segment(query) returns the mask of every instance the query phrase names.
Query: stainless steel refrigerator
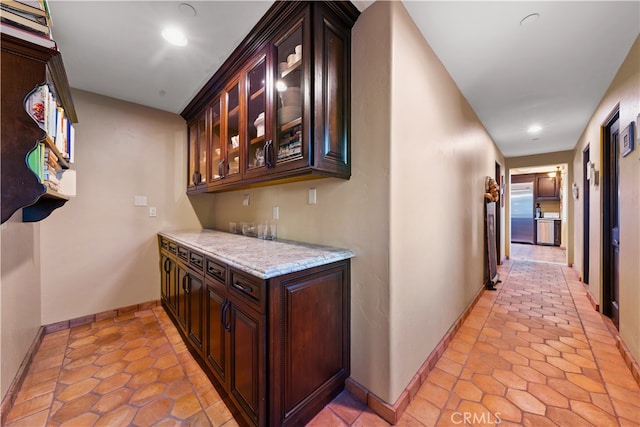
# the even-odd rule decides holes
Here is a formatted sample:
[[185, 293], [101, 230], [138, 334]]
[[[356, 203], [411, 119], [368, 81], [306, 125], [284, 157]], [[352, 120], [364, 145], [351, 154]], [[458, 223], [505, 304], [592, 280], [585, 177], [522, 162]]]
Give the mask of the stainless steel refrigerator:
[[515, 183], [511, 184], [510, 201], [511, 229], [511, 242], [520, 243], [524, 243], [535, 244], [535, 230], [533, 192], [534, 182], [527, 182], [525, 183]]

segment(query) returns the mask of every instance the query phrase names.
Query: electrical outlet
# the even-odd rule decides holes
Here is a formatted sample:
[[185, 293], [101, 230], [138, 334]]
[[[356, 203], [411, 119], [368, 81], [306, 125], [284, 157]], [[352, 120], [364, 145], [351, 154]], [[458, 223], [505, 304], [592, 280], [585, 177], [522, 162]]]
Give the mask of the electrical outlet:
[[273, 209], [273, 218], [274, 220], [278, 220], [279, 218], [279, 208], [278, 206], [274, 206]]
[[317, 203], [317, 197], [316, 188], [311, 188], [309, 189], [308, 198], [308, 204], [309, 204], [313, 205]]
[[149, 217], [155, 217], [157, 216], [157, 212], [156, 207], [149, 207]]

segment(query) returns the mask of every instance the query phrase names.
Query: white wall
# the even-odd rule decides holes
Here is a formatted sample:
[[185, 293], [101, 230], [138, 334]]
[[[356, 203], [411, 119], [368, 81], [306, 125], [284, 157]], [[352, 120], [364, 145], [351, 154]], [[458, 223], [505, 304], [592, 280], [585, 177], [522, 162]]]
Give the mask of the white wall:
[[[632, 153], [620, 159], [620, 191], [619, 195], [620, 205], [620, 297], [620, 336], [630, 349], [636, 360], [640, 360], [640, 279], [640, 214], [640, 147], [636, 147]], [[640, 109], [640, 35], [635, 41], [626, 58], [600, 102], [578, 142], [574, 151], [573, 165], [575, 173], [575, 181], [580, 188], [580, 194], [584, 194], [582, 164], [582, 153], [588, 144], [590, 148], [590, 161], [596, 165], [596, 170], [602, 172], [602, 146], [601, 129], [615, 108], [619, 107], [620, 131], [637, 119]], [[604, 209], [601, 186], [590, 185], [590, 191], [589, 290], [597, 302], [602, 302], [602, 213]], [[582, 203], [580, 200], [574, 216], [576, 267], [583, 275], [583, 217]]]
[[40, 287], [40, 227], [38, 223], [21, 223], [22, 211], [18, 210], [13, 216], [0, 227], [1, 245], [0, 312], [0, 396], [4, 397], [20, 366], [28, 349], [32, 343], [41, 324]]
[[[77, 196], [41, 223], [42, 323], [48, 324], [160, 298], [158, 256], [156, 232], [176, 228], [202, 227], [186, 194], [186, 125], [181, 116], [74, 89], [73, 94], [79, 122], [76, 126], [76, 160], [73, 167], [77, 172]], [[157, 208], [157, 218], [149, 218], [147, 207], [133, 207], [134, 195], [146, 195], [149, 205]], [[198, 199], [206, 203], [202, 210], [210, 209], [212, 198]]]

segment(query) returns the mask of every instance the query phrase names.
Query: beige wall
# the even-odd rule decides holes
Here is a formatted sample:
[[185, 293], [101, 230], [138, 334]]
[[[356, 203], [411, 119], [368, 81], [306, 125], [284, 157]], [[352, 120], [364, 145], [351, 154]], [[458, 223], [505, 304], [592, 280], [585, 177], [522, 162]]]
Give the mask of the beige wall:
[[494, 176], [496, 161], [504, 165], [502, 156], [481, 123], [400, 2], [381, 3], [380, 7], [389, 8], [392, 19], [392, 125], [390, 225], [391, 353], [391, 380], [389, 396], [397, 398], [428, 355], [472, 300], [482, 286], [484, 277], [484, 184], [486, 176]]
[[19, 210], [6, 222], [0, 226], [1, 251], [0, 308], [0, 396], [4, 397], [18, 369], [22, 363], [26, 353], [32, 343], [41, 324], [41, 309], [40, 302], [41, 292], [40, 279], [41, 275], [40, 258], [40, 225], [36, 223], [21, 223], [23, 211]]
[[[620, 160], [620, 238], [620, 335], [632, 352], [636, 360], [640, 360], [640, 278], [640, 264], [638, 260], [640, 256], [640, 184], [640, 149], [637, 145], [638, 139], [636, 135], [636, 147], [632, 153]], [[590, 148], [590, 159], [596, 166], [596, 170], [602, 171], [602, 148], [601, 129], [612, 112], [619, 106], [620, 131], [637, 119], [640, 109], [640, 36], [636, 41], [595, 111], [577, 144], [574, 152], [573, 165], [575, 172], [575, 181], [583, 194], [582, 152], [588, 144]], [[597, 301], [602, 301], [602, 218], [603, 204], [601, 186], [590, 186], [590, 197], [589, 285], [590, 291]], [[581, 201], [575, 211], [574, 220], [576, 268], [582, 273], [583, 263], [583, 211]]]
[[[229, 221], [256, 221], [270, 219], [273, 205], [280, 208], [279, 237], [351, 248], [357, 255], [352, 261], [352, 332], [351, 377], [387, 402], [394, 402], [438, 342], [483, 285], [483, 196], [485, 175], [493, 175], [496, 160], [505, 165], [502, 157], [478, 120], [399, 2], [377, 2], [363, 12], [353, 30], [352, 63], [352, 176], [350, 180], [326, 179], [215, 195], [214, 217], [216, 228], [226, 231]], [[308, 188], [317, 188], [318, 205], [307, 205]], [[243, 193], [250, 194], [250, 207], [241, 206]]]
[[[201, 226], [186, 195], [186, 124], [180, 116], [74, 89], [73, 96], [79, 119], [76, 129], [77, 144], [76, 148], [77, 196], [41, 223], [42, 309], [42, 324], [48, 324], [160, 298], [156, 233], [161, 230]], [[146, 195], [150, 206], [156, 207], [158, 217], [148, 217], [148, 207], [133, 207], [134, 195]]]

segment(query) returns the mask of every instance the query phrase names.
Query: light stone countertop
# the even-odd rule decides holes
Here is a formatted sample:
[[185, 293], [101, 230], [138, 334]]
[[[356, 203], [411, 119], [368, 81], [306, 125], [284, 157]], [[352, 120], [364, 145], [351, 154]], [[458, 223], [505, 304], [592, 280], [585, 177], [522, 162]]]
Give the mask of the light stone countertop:
[[354, 257], [354, 253], [348, 249], [344, 249], [286, 240], [278, 240], [272, 241], [206, 229], [200, 230], [186, 230], [164, 231], [158, 234], [217, 259], [233, 267], [262, 279], [266, 279]]

